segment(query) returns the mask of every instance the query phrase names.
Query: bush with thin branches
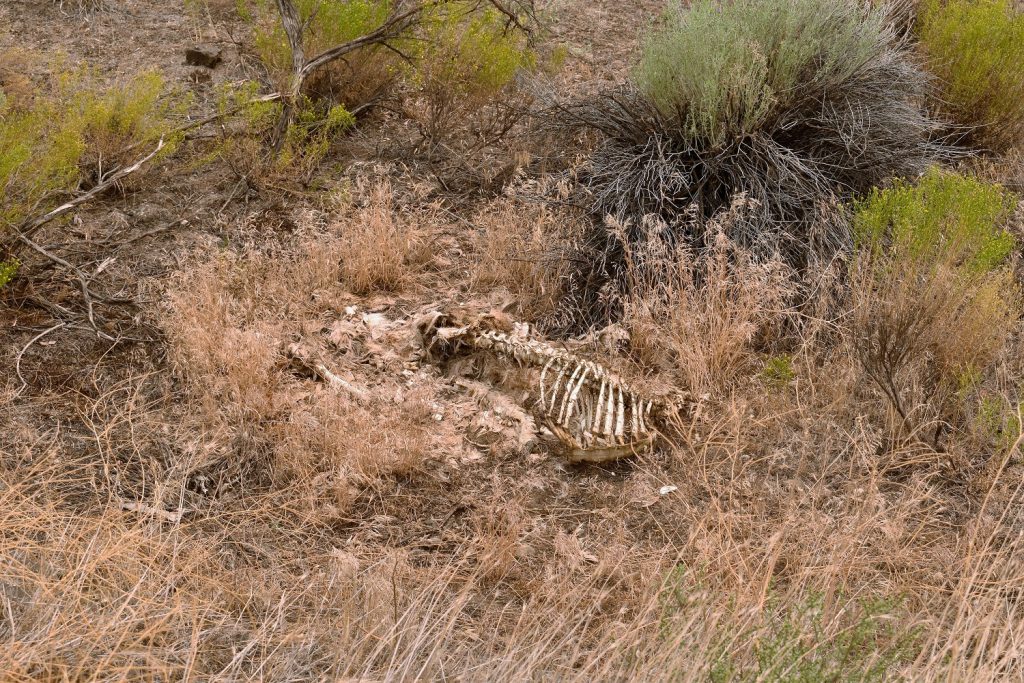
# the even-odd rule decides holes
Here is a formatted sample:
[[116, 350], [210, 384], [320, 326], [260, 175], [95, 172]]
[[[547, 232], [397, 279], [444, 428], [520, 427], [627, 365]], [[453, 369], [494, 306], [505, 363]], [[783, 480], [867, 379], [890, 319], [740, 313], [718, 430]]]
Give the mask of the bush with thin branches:
[[933, 170], [915, 185], [901, 184], [885, 191], [876, 191], [857, 206], [853, 226], [860, 247], [853, 263], [853, 318], [856, 352], [867, 378], [886, 395], [904, 425], [916, 410], [925, 410], [919, 417], [949, 417], [950, 400], [969, 389], [995, 360], [1007, 340], [1020, 309], [1019, 295], [1008, 262], [1017, 244], [1006, 228], [1017, 200], [1000, 186]]
[[[653, 213], [666, 223], [666, 237], [700, 249], [709, 245], [708, 221], [742, 191], [756, 209], [747, 221], [734, 221], [728, 237], [763, 259], [779, 256], [798, 269], [825, 260], [850, 246], [849, 228], [841, 221], [830, 223], [827, 231], [812, 231], [821, 200], [859, 195], [895, 176], [914, 177], [943, 152], [933, 138], [937, 128], [921, 107], [928, 80], [908, 56], [890, 11], [843, 0], [742, 0], [726, 3], [699, 0], [686, 8], [673, 6], [645, 42], [629, 83], [613, 91], [555, 107], [558, 125], [598, 133], [597, 147], [578, 175], [591, 213], [599, 219], [608, 216], [633, 225], [628, 239], [641, 241], [640, 218]], [[616, 279], [621, 271], [621, 250], [604, 225], [596, 226], [592, 247], [606, 254], [598, 280]]]

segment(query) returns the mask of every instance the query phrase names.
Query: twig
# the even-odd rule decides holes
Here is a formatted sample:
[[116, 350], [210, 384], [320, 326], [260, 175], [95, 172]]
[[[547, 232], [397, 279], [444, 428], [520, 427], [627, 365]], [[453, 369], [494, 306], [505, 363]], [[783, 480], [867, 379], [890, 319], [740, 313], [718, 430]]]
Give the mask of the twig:
[[119, 249], [150, 236], [169, 230], [175, 227], [187, 225], [188, 219], [180, 219], [170, 223], [160, 226], [119, 242], [115, 247]]
[[298, 344], [290, 344], [287, 349], [288, 356], [306, 372], [326, 382], [335, 389], [340, 389], [362, 403], [369, 401], [370, 397], [366, 391], [333, 373], [321, 362], [310, 358], [310, 353]]
[[65, 326], [65, 322], [60, 322], [45, 330], [34, 337], [21, 349], [17, 355], [15, 365], [16, 373], [22, 384], [15, 394], [15, 398], [20, 395], [28, 385], [27, 381], [21, 373], [20, 364], [23, 356], [30, 347], [49, 333]]
[[218, 215], [223, 213], [229, 204], [233, 201], [238, 190], [243, 184], [247, 182], [248, 176], [243, 176], [233, 187], [227, 198], [218, 211]]
[[[216, 121], [220, 119], [228, 117], [254, 104], [272, 102], [280, 100], [282, 96], [281, 93], [274, 92], [245, 102], [225, 110], [185, 124], [165, 132], [164, 137], [171, 137], [195, 129]], [[140, 141], [121, 149], [118, 153], [118, 155], [125, 153], [134, 149], [141, 145], [143, 141]]]
[[314, 368], [320, 376], [332, 386], [343, 390], [361, 402], [367, 401], [369, 397], [365, 391], [331, 372], [327, 367], [319, 363], [314, 365]]
[[93, 301], [91, 292], [89, 288], [87, 279], [80, 269], [62, 258], [50, 252], [27, 237], [23, 233], [18, 232], [17, 236], [19, 240], [34, 250], [50, 260], [72, 271], [79, 281], [80, 287], [87, 306], [87, 317], [94, 330], [102, 336], [107, 336], [98, 329], [95, 322]]

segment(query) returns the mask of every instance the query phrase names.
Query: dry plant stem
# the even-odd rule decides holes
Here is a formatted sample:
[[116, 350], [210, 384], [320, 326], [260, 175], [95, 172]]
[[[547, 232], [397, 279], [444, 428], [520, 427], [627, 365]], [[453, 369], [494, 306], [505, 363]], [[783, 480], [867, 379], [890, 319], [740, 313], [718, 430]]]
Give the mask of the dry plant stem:
[[65, 326], [65, 322], [59, 322], [33, 337], [19, 352], [16, 357], [15, 366], [16, 374], [22, 383], [19, 389], [15, 393], [15, 397], [19, 396], [29, 384], [21, 373], [20, 364], [23, 356], [32, 345], [50, 333]]

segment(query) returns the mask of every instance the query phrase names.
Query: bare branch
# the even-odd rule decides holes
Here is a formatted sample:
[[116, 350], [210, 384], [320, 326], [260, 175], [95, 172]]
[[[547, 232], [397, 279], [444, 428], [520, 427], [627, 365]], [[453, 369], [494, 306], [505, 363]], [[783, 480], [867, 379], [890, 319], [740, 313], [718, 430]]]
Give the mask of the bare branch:
[[[146, 163], [154, 158], [165, 146], [164, 137], [161, 137], [155, 149], [129, 166], [120, 169], [104, 179], [90, 190], [70, 200], [47, 213], [28, 222], [19, 229], [19, 240], [23, 242], [26, 238], [30, 238], [42, 226], [102, 193], [130, 174], [135, 172]], [[8, 252], [13, 254], [13, 247], [9, 247]]]

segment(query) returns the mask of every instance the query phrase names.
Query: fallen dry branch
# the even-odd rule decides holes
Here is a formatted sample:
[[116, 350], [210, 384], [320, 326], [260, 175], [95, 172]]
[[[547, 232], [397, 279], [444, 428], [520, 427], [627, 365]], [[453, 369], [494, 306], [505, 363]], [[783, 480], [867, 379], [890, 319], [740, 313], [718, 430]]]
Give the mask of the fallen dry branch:
[[137, 171], [156, 156], [165, 146], [165, 137], [161, 136], [153, 150], [130, 165], [119, 169], [103, 179], [88, 191], [64, 203], [50, 211], [27, 222], [20, 226], [10, 226], [14, 232], [15, 238], [13, 242], [5, 246], [1, 252], [14, 257], [17, 253], [19, 244], [36, 252], [50, 261], [72, 272], [78, 281], [86, 305], [88, 322], [92, 328], [102, 338], [112, 341], [114, 338], [99, 330], [95, 320], [94, 299], [109, 301], [113, 300], [94, 294], [89, 287], [89, 280], [78, 267], [32, 240], [32, 235], [43, 226], [78, 206], [100, 195], [128, 176]]
[[[19, 230], [19, 241], [25, 243], [25, 239], [30, 239], [33, 234], [44, 225], [82, 204], [101, 194], [129, 175], [137, 171], [145, 164], [154, 158], [165, 147], [165, 139], [163, 135], [159, 140], [155, 149], [128, 166], [120, 169], [105, 178], [88, 191], [68, 201], [43, 215], [29, 221], [22, 225]], [[15, 250], [13, 245], [8, 245], [5, 251], [12, 254]]]
[[16, 357], [15, 364], [16, 375], [22, 383], [19, 389], [15, 393], [15, 397], [21, 394], [28, 385], [27, 381], [22, 374], [21, 369], [21, 361], [24, 355], [30, 347], [48, 334], [56, 330], [65, 326], [65, 322], [59, 322], [36, 335], [19, 351]]

